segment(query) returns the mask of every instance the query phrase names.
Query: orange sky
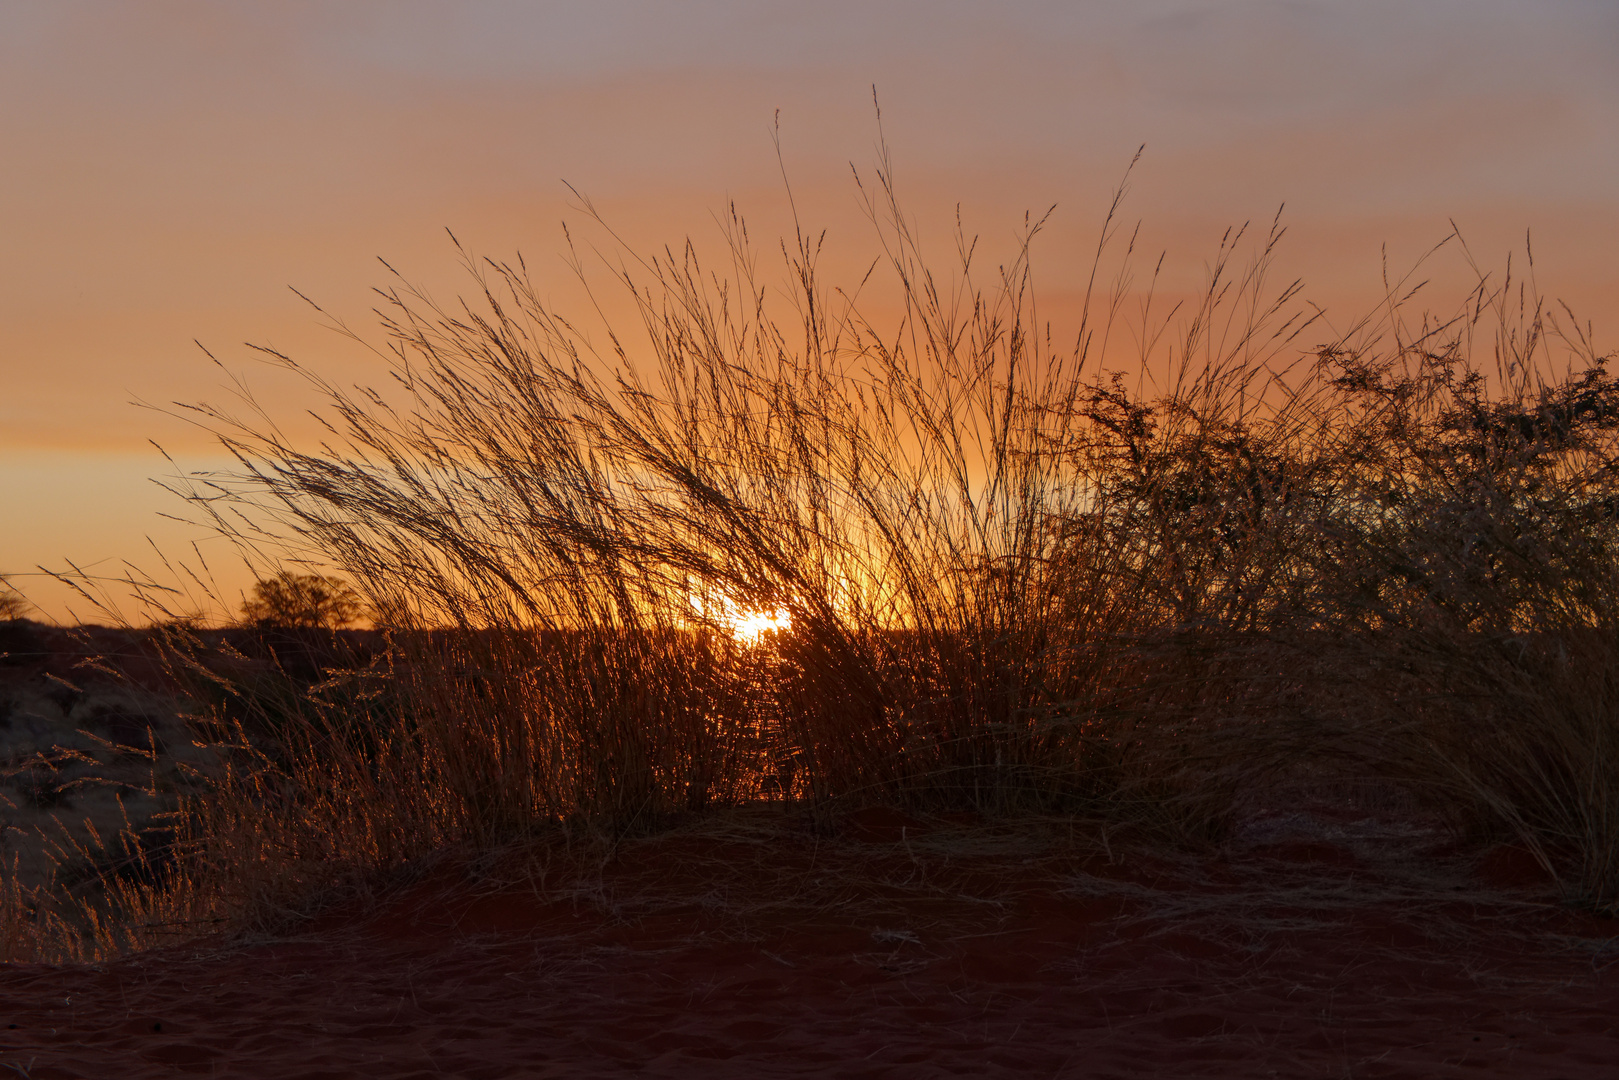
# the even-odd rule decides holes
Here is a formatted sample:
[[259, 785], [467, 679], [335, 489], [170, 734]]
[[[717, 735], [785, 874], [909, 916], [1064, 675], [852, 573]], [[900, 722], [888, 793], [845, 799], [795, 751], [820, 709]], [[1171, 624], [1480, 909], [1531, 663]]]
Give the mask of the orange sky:
[[[908, 207], [925, 225], [948, 226], [956, 203], [992, 252], [1005, 250], [1025, 210], [1059, 209], [1037, 256], [1038, 282], [1056, 301], [1080, 288], [1107, 196], [1138, 144], [1147, 144], [1127, 208], [1153, 252], [1166, 249], [1171, 287], [1194, 290], [1227, 224], [1268, 221], [1283, 201], [1290, 232], [1279, 273], [1306, 279], [1306, 294], [1345, 323], [1376, 297], [1381, 246], [1401, 270], [1458, 222], [1479, 259], [1496, 268], [1532, 229], [1540, 287], [1596, 321], [1599, 345], [1611, 348], [1619, 295], [1619, 6], [1600, 2], [1472, 0], [1006, 2], [620, 2], [106, 2], [0, 3], [0, 570], [149, 563], [147, 536], [170, 549], [195, 534], [158, 516], [180, 507], [146, 478], [172, 471], [147, 442], [158, 440], [186, 465], [210, 462], [208, 442], [180, 422], [129, 403], [223, 399], [222, 376], [191, 342], [198, 338], [290, 416], [313, 402], [255, 368], [241, 342], [271, 343], [342, 382], [374, 372], [286, 289], [291, 284], [359, 327], [367, 323], [381, 256], [443, 297], [462, 287], [445, 226], [477, 252], [504, 258], [519, 250], [558, 303], [578, 302], [558, 252], [572, 182], [639, 247], [715, 235], [711, 215], [734, 197], [760, 236], [786, 220], [769, 128], [779, 107], [784, 155], [803, 216], [830, 229], [829, 270], [860, 264], [872, 251], [848, 172], [874, 162], [873, 82]], [[50, 617], [69, 618], [64, 591], [36, 577], [15, 578]], [[1435, 265], [1444, 298], [1467, 281], [1459, 257]]]

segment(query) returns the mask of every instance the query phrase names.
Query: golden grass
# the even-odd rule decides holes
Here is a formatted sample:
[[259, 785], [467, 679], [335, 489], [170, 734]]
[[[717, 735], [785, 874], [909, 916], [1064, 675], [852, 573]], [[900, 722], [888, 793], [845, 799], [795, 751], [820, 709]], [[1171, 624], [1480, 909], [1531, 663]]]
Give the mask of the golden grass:
[[[740, 218], [730, 218], [731, 277], [707, 272], [692, 248], [624, 262], [619, 277], [643, 317], [595, 352], [566, 316], [543, 305], [521, 264], [466, 261], [478, 294], [448, 310], [400, 282], [387, 291], [379, 353], [393, 380], [387, 391], [339, 389], [286, 356], [267, 354], [323, 398], [330, 439], [314, 450], [291, 445], [267, 416], [195, 407], [241, 467], [184, 489], [197, 513], [261, 558], [305, 559], [351, 577], [382, 627], [372, 656], [343, 656], [329, 630], [300, 629], [269, 666], [240, 662], [218, 638], [179, 622], [163, 632], [173, 674], [200, 703], [197, 727], [218, 745], [218, 766], [179, 809], [177, 850], [160, 873], [119, 877], [79, 909], [99, 952], [152, 940], [138, 927], [265, 918], [450, 847], [484, 850], [548, 828], [622, 836], [711, 808], [777, 800], [821, 816], [867, 802], [995, 814], [1068, 814], [1192, 842], [1219, 841], [1242, 802], [1279, 784], [1373, 777], [1397, 781], [1464, 831], [1514, 833], [1564, 876], [1572, 899], [1609, 911], [1619, 904], [1619, 579], [1615, 575], [1619, 393], [1590, 344], [1512, 279], [1481, 282], [1457, 318], [1409, 324], [1399, 284], [1379, 314], [1327, 344], [1309, 343], [1294, 286], [1267, 285], [1278, 228], [1239, 266], [1241, 232], [1222, 245], [1199, 307], [1135, 329], [1147, 364], [1170, 360], [1168, 385], [1145, 396], [1099, 365], [1100, 342], [1117, 331], [1128, 274], [1089, 296], [1076, 348], [1055, 351], [1035, 317], [1027, 232], [1019, 259], [979, 286], [968, 244], [949, 278], [935, 278], [901, 213], [884, 162], [867, 202], [903, 317], [880, 327], [816, 274], [817, 241], [802, 232], [782, 247], [795, 292], [786, 308], [769, 298]], [[706, 623], [696, 596], [790, 615], [791, 627], [753, 647]], [[1116, 220], [1110, 211], [1096, 259], [1101, 267]], [[6, 926], [32, 926], [14, 897]], [[1493, 344], [1494, 378], [1475, 364]]]

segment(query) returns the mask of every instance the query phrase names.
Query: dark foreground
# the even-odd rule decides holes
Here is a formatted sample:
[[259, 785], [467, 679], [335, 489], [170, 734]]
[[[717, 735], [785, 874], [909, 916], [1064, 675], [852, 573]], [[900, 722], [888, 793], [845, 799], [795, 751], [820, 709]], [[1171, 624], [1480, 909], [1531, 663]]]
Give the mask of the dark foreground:
[[443, 867], [379, 900], [328, 912], [290, 935], [177, 948], [99, 967], [0, 967], [0, 1065], [37, 1080], [192, 1075], [289, 1078], [573, 1076], [763, 1077], [1612, 1077], [1619, 1066], [1619, 924], [1559, 908], [1554, 888], [1521, 851], [1456, 852], [1438, 831], [1368, 811], [1322, 808], [1256, 814], [1222, 855], [1200, 858], [1126, 856], [1049, 823], [991, 826], [863, 811], [830, 836], [783, 825], [780, 814], [739, 815], [692, 830], [621, 845], [609, 860], [591, 845], [532, 847], [479, 866]]

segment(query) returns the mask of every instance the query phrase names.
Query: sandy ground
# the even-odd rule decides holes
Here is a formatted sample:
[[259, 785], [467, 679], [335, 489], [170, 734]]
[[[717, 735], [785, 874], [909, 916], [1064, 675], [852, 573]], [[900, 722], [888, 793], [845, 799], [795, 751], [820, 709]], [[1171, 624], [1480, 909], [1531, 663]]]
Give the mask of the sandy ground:
[[[1065, 823], [922, 819], [871, 809], [816, 828], [774, 809], [738, 812], [614, 848], [537, 842], [478, 862], [429, 866], [375, 896], [347, 901], [263, 935], [210, 940], [93, 967], [0, 966], [0, 1077], [502, 1077], [506, 1076], [833, 1077], [1617, 1077], [1619, 1065], [1619, 924], [1570, 910], [1528, 854], [1510, 847], [1468, 851], [1406, 807], [1297, 793], [1253, 812], [1220, 852], [1152, 855]], [[16, 624], [0, 646], [0, 854], [45, 866], [39, 833], [142, 822], [166, 807], [195, 755], [177, 700], [137, 635], [106, 629], [86, 635]], [[85, 663], [107, 656], [120, 678]]]
[[0, 967], [0, 1065], [32, 1078], [202, 1076], [279, 1077], [736, 1077], [1614, 1077], [1619, 1069], [1619, 925], [1560, 906], [1555, 887], [1521, 850], [1460, 851], [1433, 827], [1341, 805], [1256, 813], [1222, 852], [1198, 856], [1127, 854], [1057, 823], [914, 819], [881, 809], [854, 814], [830, 832], [792, 823], [779, 809], [740, 813], [616, 848], [535, 844], [474, 865], [442, 865], [367, 901], [353, 900], [273, 936], [196, 944], [95, 967]]

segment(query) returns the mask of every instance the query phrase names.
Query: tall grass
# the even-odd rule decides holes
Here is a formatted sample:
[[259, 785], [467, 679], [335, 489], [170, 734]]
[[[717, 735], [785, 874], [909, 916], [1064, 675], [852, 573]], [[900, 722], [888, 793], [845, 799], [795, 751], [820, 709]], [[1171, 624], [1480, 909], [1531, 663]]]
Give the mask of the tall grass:
[[[509, 776], [497, 794], [455, 791], [508, 823], [585, 815], [625, 822], [770, 789], [821, 806], [838, 799], [883, 799], [995, 809], [1131, 800], [1174, 817], [1195, 783], [1171, 756], [1136, 753], [1122, 729], [1163, 724], [1163, 693], [1143, 710], [1144, 643], [1211, 618], [1228, 634], [1254, 629], [1264, 617], [1251, 575], [1293, 572], [1284, 549], [1199, 486], [1221, 483], [1225, 458], [1279, 452], [1310, 425], [1308, 393], [1277, 404], [1266, 362], [1302, 325], [1281, 315], [1293, 288], [1261, 305], [1276, 230], [1240, 279], [1228, 281], [1237, 244], [1223, 246], [1207, 293], [1171, 352], [1179, 378], [1164, 402], [1146, 408], [1095, 371], [1091, 353], [1109, 332], [1121, 295], [1092, 295], [1073, 352], [1052, 351], [1035, 319], [1026, 237], [1016, 260], [978, 287], [968, 242], [951, 281], [938, 281], [923, 261], [883, 169], [868, 204], [900, 303], [897, 334], [819, 282], [815, 242], [800, 232], [786, 260], [796, 291], [789, 324], [770, 304], [741, 220], [730, 219], [731, 278], [707, 275], [692, 247], [630, 264], [619, 280], [640, 307], [642, 353], [616, 335], [604, 357], [539, 300], [521, 265], [468, 261], [480, 302], [449, 312], [398, 283], [383, 314], [396, 400], [334, 388], [283, 356], [326, 397], [341, 448], [310, 455], [278, 439], [271, 424], [233, 425], [222, 412], [205, 413], [244, 469], [227, 492], [280, 522], [282, 534], [353, 575], [404, 642], [455, 625], [454, 659], [412, 654], [410, 704], [437, 761], [472, 754], [478, 783]], [[702, 626], [712, 601], [788, 612], [793, 628], [756, 654]], [[198, 502], [232, 531], [213, 489]], [[541, 658], [561, 640], [573, 647], [560, 665]]]
[[[200, 477], [187, 492], [199, 514], [261, 556], [307, 559], [350, 576], [377, 615], [387, 645], [363, 662], [331, 653], [303, 679], [243, 675], [203, 633], [171, 630], [173, 669], [212, 704], [198, 721], [219, 740], [222, 766], [186, 808], [178, 869], [120, 901], [203, 917], [282, 910], [317, 887], [351, 886], [448, 846], [488, 847], [545, 827], [620, 831], [719, 805], [777, 798], [821, 815], [864, 801], [958, 810], [1083, 812], [1190, 839], [1216, 840], [1255, 794], [1343, 777], [1399, 782], [1467, 829], [1518, 836], [1568, 879], [1573, 897], [1610, 911], [1619, 903], [1615, 523], [1619, 394], [1587, 337], [1563, 329], [1519, 282], [1484, 277], [1458, 317], [1410, 326], [1399, 286], [1376, 318], [1322, 345], [1293, 285], [1268, 283], [1279, 227], [1248, 248], [1240, 231], [1223, 241], [1199, 303], [1129, 327], [1161, 381], [1144, 393], [1100, 361], [1134, 286], [1108, 212], [1075, 347], [1055, 350], [1037, 318], [1026, 231], [1016, 258], [981, 283], [967, 238], [948, 277], [935, 277], [900, 207], [885, 161], [865, 196], [899, 314], [881, 326], [818, 275], [819, 239], [800, 230], [782, 248], [791, 297], [773, 301], [739, 216], [729, 217], [727, 273], [712, 273], [689, 245], [617, 264], [641, 324], [613, 329], [602, 349], [540, 299], [522, 264], [465, 259], [475, 296], [447, 309], [396, 279], [380, 315], [387, 389], [340, 389], [285, 355], [265, 353], [321, 396], [330, 437], [316, 450], [294, 446], [265, 414], [195, 409], [241, 466], [233, 475]], [[784, 610], [791, 626], [751, 644], [728, 632], [717, 611]], [[1493, 334], [1495, 376], [1475, 364]]]

